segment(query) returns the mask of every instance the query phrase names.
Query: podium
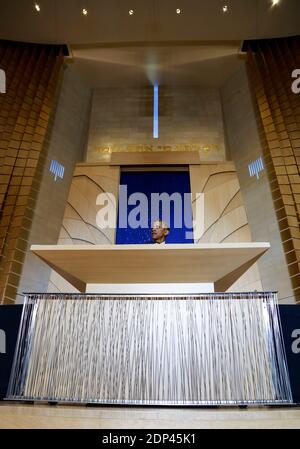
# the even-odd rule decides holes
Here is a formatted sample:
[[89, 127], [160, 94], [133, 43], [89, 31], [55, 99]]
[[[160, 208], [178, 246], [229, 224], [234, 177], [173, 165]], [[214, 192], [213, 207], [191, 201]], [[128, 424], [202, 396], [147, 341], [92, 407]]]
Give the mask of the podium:
[[63, 293], [27, 294], [26, 296], [16, 352], [7, 397], [12, 400], [107, 404], [188, 406], [207, 405], [236, 405], [291, 404], [292, 397], [280, 325], [276, 292], [184, 294], [169, 294], [143, 295], [138, 293], [139, 283], [182, 282], [210, 282], [223, 289], [227, 288], [269, 248], [269, 243], [229, 243], [216, 245], [178, 245], [158, 246], [154, 245], [86, 246], [33, 246], [32, 251], [84, 293], [88, 283], [117, 283], [136, 282], [137, 294], [73, 294]]

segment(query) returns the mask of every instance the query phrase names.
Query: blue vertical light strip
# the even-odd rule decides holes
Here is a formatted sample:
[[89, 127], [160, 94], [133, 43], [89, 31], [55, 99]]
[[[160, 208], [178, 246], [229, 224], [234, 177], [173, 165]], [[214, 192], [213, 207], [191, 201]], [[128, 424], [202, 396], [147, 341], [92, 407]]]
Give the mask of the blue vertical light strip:
[[154, 100], [153, 117], [153, 138], [158, 138], [158, 85], [157, 82], [154, 86]]

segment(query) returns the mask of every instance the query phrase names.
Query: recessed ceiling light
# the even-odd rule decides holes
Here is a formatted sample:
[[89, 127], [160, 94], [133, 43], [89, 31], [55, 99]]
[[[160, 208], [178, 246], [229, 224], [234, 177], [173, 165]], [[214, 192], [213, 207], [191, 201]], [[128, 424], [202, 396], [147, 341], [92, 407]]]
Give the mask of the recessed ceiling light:
[[40, 12], [41, 9], [39, 4], [37, 3], [35, 3], [35, 8], [37, 12]]
[[133, 15], [134, 14], [134, 10], [132, 9], [130, 10], [129, 11], [129, 15]]
[[180, 14], [181, 13], [181, 9], [179, 8], [177, 8], [176, 11], [177, 14]]
[[272, 0], [272, 6], [275, 6], [279, 4], [280, 0]]
[[224, 5], [222, 8], [222, 9], [224, 13], [228, 11], [228, 5]]
[[85, 8], [83, 8], [82, 13], [82, 14], [86, 16], [88, 14], [88, 10]]

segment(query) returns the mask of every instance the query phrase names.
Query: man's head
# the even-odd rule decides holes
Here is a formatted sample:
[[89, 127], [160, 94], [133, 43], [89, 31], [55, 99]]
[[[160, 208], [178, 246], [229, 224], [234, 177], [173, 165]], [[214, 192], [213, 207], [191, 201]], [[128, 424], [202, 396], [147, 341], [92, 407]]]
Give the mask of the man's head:
[[155, 242], [156, 243], [160, 243], [164, 242], [167, 235], [169, 234], [170, 230], [168, 226], [164, 221], [160, 220], [157, 220], [153, 223], [152, 228], [152, 238]]

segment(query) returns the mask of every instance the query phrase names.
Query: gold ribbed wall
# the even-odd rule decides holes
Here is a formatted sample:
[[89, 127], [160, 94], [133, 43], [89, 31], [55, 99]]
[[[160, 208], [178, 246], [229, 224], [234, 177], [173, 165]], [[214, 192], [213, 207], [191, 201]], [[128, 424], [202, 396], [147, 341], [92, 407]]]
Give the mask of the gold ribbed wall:
[[6, 72], [6, 93], [0, 95], [0, 302], [8, 304], [15, 301], [18, 285], [27, 248], [30, 229], [34, 213], [35, 204], [39, 189], [46, 150], [45, 139], [56, 94], [58, 82], [64, 56], [64, 46], [50, 45], [39, 45], [4, 41], [0, 41], [0, 68]]
[[294, 94], [291, 87], [293, 81], [292, 74], [293, 70], [300, 67], [300, 37], [250, 41], [244, 42], [244, 48], [247, 52], [248, 58], [247, 64], [250, 82], [256, 101], [258, 122], [263, 152], [282, 241], [292, 285], [296, 301], [300, 302], [300, 178], [299, 174], [300, 158], [300, 94]]

